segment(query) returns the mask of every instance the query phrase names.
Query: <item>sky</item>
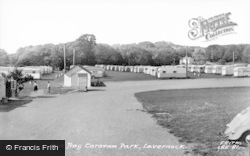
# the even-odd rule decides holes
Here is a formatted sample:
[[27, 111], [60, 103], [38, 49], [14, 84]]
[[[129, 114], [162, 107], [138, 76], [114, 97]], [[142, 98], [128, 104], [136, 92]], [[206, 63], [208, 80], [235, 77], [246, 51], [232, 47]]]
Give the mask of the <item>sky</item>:
[[[58, 44], [76, 40], [79, 37], [84, 34], [95, 34], [97, 43], [116, 44], [138, 43], [144, 41], [152, 41], [150, 42], [164, 41], [171, 42], [175, 44], [191, 46], [198, 46], [205, 47], [212, 44], [250, 44], [250, 8], [250, 0], [157, 0], [0, 0], [0, 48], [10, 53], [15, 53], [21, 47], [33, 45], [41, 45], [49, 43]], [[190, 29], [188, 24], [189, 20], [193, 18], [202, 17], [206, 19], [231, 11], [230, 20], [238, 24], [234, 28], [234, 33], [222, 36], [210, 41], [205, 41], [204, 37], [196, 40], [192, 40], [187, 36]]]

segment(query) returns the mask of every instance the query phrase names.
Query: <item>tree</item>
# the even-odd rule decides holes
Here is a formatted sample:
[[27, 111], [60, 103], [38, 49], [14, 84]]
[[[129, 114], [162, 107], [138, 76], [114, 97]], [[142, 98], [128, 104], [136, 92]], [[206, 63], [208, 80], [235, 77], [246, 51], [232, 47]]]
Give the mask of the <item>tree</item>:
[[118, 64], [122, 63], [122, 58], [120, 54], [121, 53], [119, 53], [112, 47], [106, 44], [97, 44], [95, 53], [96, 63], [99, 64]]
[[163, 50], [159, 50], [157, 53], [157, 55], [154, 59], [155, 65], [171, 65], [173, 60], [171, 56], [171, 53], [167, 51]]
[[51, 51], [51, 57], [50, 55], [51, 62], [51, 66], [55, 68], [59, 68], [61, 71], [64, 67], [64, 64], [63, 59], [64, 61], [63, 50], [63, 45], [58, 44], [60, 45], [55, 45], [53, 49], [53, 51]]
[[226, 60], [227, 62], [231, 62], [233, 61], [233, 57], [234, 55], [234, 60], [236, 61], [240, 60], [241, 57], [240, 56], [242, 52], [238, 51], [241, 49], [236, 48], [239, 46], [237, 45], [227, 45], [226, 48], [226, 50], [222, 59]]
[[242, 58], [245, 63], [250, 63], [250, 45], [246, 46], [243, 52], [243, 58]]
[[94, 54], [96, 45], [96, 39], [94, 35], [92, 34], [84, 34], [77, 39], [74, 44], [75, 50], [79, 52], [79, 56], [81, 57], [81, 64], [94, 65], [95, 63], [95, 58]]
[[194, 53], [192, 53], [192, 58], [194, 58], [195, 62], [199, 63], [203, 63], [207, 60], [206, 56], [205, 51], [204, 49], [195, 49]]
[[17, 69], [19, 68], [14, 68], [14, 70], [7, 75], [3, 74], [2, 75], [5, 79], [6, 81], [10, 82], [11, 79], [16, 80], [16, 90], [15, 92], [17, 97], [20, 92], [21, 91], [25, 88], [24, 87], [23, 83], [33, 80], [33, 77], [29, 75], [25, 75], [25, 77], [22, 73], [22, 70]]
[[30, 66], [35, 64], [30, 60], [32, 59], [29, 58], [25, 58], [23, 59], [19, 61], [18, 61], [17, 65], [22, 67], [23, 66]]
[[[134, 43], [130, 44], [117, 44], [111, 46], [107, 44], [96, 44], [96, 37], [92, 34], [82, 34], [80, 37], [73, 41], [66, 43], [66, 56], [67, 68], [73, 63], [73, 51], [75, 51], [75, 64], [89, 65], [102, 64], [131, 65], [171, 65], [178, 64], [180, 58], [185, 57], [186, 55], [187, 46], [176, 45], [170, 42], [161, 41], [153, 43], [149, 41], [141, 42], [137, 44]], [[4, 51], [0, 49], [0, 65], [6, 65], [9, 61], [12, 65], [23, 66], [35, 65], [33, 66], [48, 65], [55, 68], [64, 69], [64, 44], [46, 44], [42, 45], [30, 46], [19, 48], [15, 54], [9, 55]], [[224, 61], [229, 62], [233, 60], [233, 52], [235, 57], [235, 61], [242, 61], [249, 62], [248, 57], [248, 51], [245, 47], [250, 45], [239, 44], [241, 45], [211, 45], [205, 48], [199, 47], [189, 46], [187, 54], [190, 58], [192, 56], [197, 62], [202, 63], [208, 60], [212, 62]]]
[[220, 45], [211, 45], [207, 47], [205, 53], [206, 53], [206, 57], [209, 61], [213, 62], [217, 62], [218, 60], [222, 59], [222, 58], [224, 55], [225, 51], [225, 47]]
[[218, 62], [219, 64], [224, 65], [225, 65], [226, 61], [224, 59], [220, 59]]
[[2, 49], [0, 49], [0, 58], [1, 62], [0, 60], [0, 66], [8, 66], [10, 63], [9, 57], [6, 51]]

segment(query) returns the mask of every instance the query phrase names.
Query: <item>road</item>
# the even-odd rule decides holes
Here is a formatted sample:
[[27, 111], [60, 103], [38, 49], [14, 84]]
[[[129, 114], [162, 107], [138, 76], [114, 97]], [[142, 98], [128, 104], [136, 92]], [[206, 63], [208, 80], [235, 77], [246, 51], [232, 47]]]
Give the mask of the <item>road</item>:
[[[83, 155], [88, 155], [92, 156], [97, 155], [105, 156], [128, 155], [135, 156], [139, 155], [156, 156], [160, 155], [179, 156], [183, 155], [185, 151], [181, 143], [178, 142], [178, 139], [168, 132], [168, 130], [157, 125], [155, 120], [147, 113], [142, 111], [142, 105], [134, 98], [134, 93], [153, 90], [166, 89], [195, 88], [225, 87], [238, 86], [250, 86], [250, 78], [234, 79], [220, 79], [171, 80], [136, 81], [118, 82], [106, 82], [107, 87], [101, 88], [87, 92], [80, 92], [70, 93], [53, 97], [36, 98], [32, 102], [7, 112], [0, 112], [0, 138], [4, 140], [17, 139], [29, 140], [38, 139], [57, 139], [66, 140], [66, 156]], [[167, 145], [162, 149], [143, 148], [146, 147], [151, 147], [146, 145]], [[112, 148], [99, 148], [100, 145], [113, 145]], [[169, 149], [168, 145], [174, 146], [180, 149]], [[71, 144], [79, 146], [72, 148]], [[132, 145], [129, 148], [123, 144]]]

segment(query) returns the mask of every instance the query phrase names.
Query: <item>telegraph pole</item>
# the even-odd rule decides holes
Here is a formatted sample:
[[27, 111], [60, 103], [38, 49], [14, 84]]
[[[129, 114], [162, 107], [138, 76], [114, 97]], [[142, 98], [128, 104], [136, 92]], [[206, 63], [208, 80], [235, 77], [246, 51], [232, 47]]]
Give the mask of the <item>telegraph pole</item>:
[[75, 64], [75, 49], [73, 49], [73, 67]]
[[64, 43], [64, 73], [66, 73], [66, 45]]
[[188, 76], [188, 58], [187, 57], [188, 47], [187, 45], [186, 52], [186, 79]]
[[235, 63], [235, 56], [234, 55], [235, 55], [233, 51], [233, 64]]
[[212, 50], [212, 52], [211, 59], [213, 63], [213, 54], [214, 50]]

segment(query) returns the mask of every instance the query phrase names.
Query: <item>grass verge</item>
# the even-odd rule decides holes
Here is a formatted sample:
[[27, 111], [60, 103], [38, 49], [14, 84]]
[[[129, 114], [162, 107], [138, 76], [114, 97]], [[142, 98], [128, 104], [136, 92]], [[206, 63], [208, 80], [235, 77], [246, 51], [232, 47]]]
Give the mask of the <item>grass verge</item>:
[[198, 155], [221, 155], [226, 156], [243, 155], [243, 153], [247, 151], [243, 149], [237, 150], [218, 150], [218, 147], [222, 141], [226, 141], [226, 139], [219, 133], [225, 129], [225, 125], [231, 121], [234, 117], [236, 115], [249, 106], [250, 100], [249, 93], [250, 95], [250, 87], [231, 87], [229, 88], [219, 88], [197, 89], [168, 90], [164, 90], [145, 92], [135, 94], [136, 98], [142, 103], [144, 108], [156, 118], [158, 124], [169, 129], [169, 132], [178, 137], [180, 142], [185, 142], [192, 145], [192, 153]]

